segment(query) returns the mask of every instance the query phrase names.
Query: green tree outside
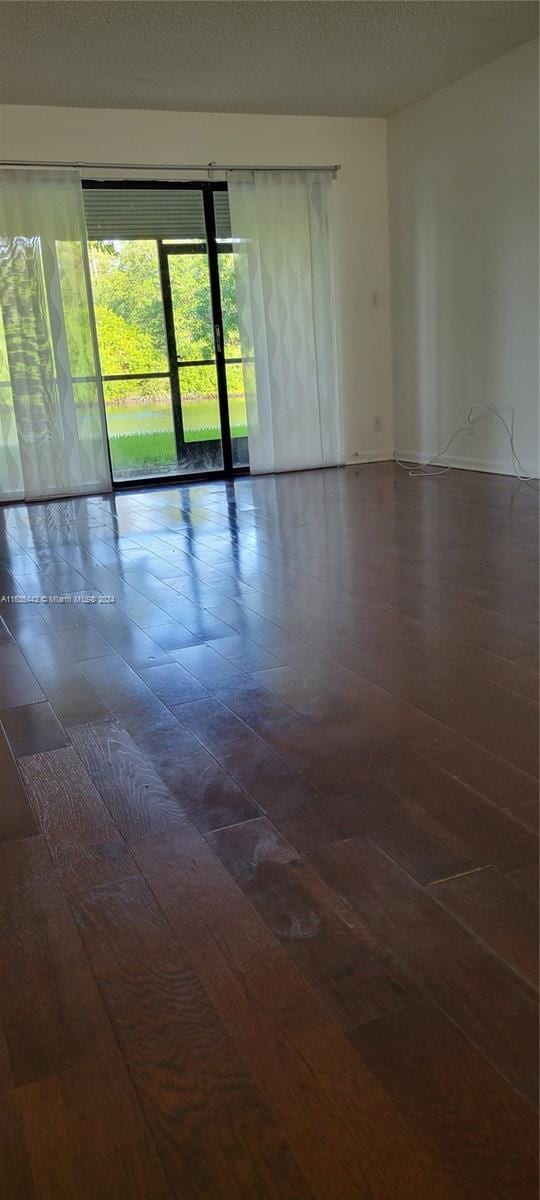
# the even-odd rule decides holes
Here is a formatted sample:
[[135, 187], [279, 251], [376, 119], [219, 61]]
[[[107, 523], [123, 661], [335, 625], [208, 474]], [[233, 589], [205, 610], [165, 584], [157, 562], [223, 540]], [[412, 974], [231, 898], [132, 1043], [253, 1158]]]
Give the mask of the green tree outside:
[[[102, 371], [104, 375], [169, 371], [156, 241], [141, 241], [91, 242], [88, 248]], [[168, 379], [109, 381], [105, 383], [105, 397], [113, 457], [127, 453], [146, 454], [153, 463], [159, 447], [165, 455], [173, 452], [173, 428]], [[170, 255], [169, 262], [177, 354], [186, 360], [214, 358], [213, 331], [207, 256], [203, 253]], [[219, 439], [220, 433], [215, 367], [181, 368], [180, 378], [185, 436], [188, 441]], [[221, 253], [219, 261], [226, 357], [241, 356], [236, 306], [233, 254]], [[242, 366], [230, 363], [227, 370], [232, 436], [247, 435]]]

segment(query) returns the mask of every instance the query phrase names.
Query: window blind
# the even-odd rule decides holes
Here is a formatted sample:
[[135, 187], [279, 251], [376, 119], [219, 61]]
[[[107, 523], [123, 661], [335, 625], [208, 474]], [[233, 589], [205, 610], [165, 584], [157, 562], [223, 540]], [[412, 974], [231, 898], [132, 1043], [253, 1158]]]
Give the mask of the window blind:
[[[89, 240], [102, 240], [155, 239], [206, 240], [202, 191], [195, 189], [163, 188], [131, 188], [100, 187], [83, 189], [84, 209]], [[227, 191], [215, 191], [214, 197], [217, 238], [229, 240], [231, 236], [228, 196]]]
[[228, 190], [221, 190], [219, 191], [214, 191], [214, 206], [216, 229], [216, 236], [218, 240], [231, 240], [231, 227]]

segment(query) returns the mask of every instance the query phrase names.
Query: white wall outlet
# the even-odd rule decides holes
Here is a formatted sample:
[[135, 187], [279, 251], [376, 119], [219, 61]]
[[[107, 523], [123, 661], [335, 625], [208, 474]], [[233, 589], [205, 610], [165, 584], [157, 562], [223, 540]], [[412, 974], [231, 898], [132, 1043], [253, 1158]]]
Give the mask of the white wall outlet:
[[379, 415], [374, 418], [374, 433], [383, 433], [383, 417]]
[[513, 438], [514, 432], [514, 406], [495, 407], [483, 404], [472, 405], [470, 418], [468, 419], [467, 432], [469, 436], [474, 436], [476, 424], [480, 422], [483, 425], [486, 421], [501, 434], [506, 435], [503, 425], [506, 425], [511, 437]]

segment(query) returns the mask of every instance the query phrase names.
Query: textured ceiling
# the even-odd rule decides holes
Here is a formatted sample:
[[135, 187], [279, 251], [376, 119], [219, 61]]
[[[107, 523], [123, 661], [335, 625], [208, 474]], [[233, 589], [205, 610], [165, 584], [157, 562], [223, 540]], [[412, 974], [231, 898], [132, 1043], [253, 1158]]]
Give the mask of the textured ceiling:
[[539, 6], [532, 0], [423, 0], [414, 3], [407, 0], [345, 0], [289, 2], [285, 0], [224, 0], [189, 2], [131, 0], [8, 2], [0, 2], [0, 100], [7, 103], [117, 108], [147, 108], [198, 111], [359, 116], [386, 115], [418, 100], [537, 35]]

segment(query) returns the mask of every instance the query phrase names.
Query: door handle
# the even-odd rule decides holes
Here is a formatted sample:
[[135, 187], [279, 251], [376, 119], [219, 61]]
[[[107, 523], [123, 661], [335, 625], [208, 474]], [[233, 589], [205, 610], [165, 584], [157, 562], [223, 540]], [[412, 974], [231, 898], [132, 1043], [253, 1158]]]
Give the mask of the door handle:
[[221, 330], [220, 326], [217, 322], [214, 327], [215, 331], [215, 335], [216, 349], [218, 354], [221, 354], [222, 350], [221, 334]]

